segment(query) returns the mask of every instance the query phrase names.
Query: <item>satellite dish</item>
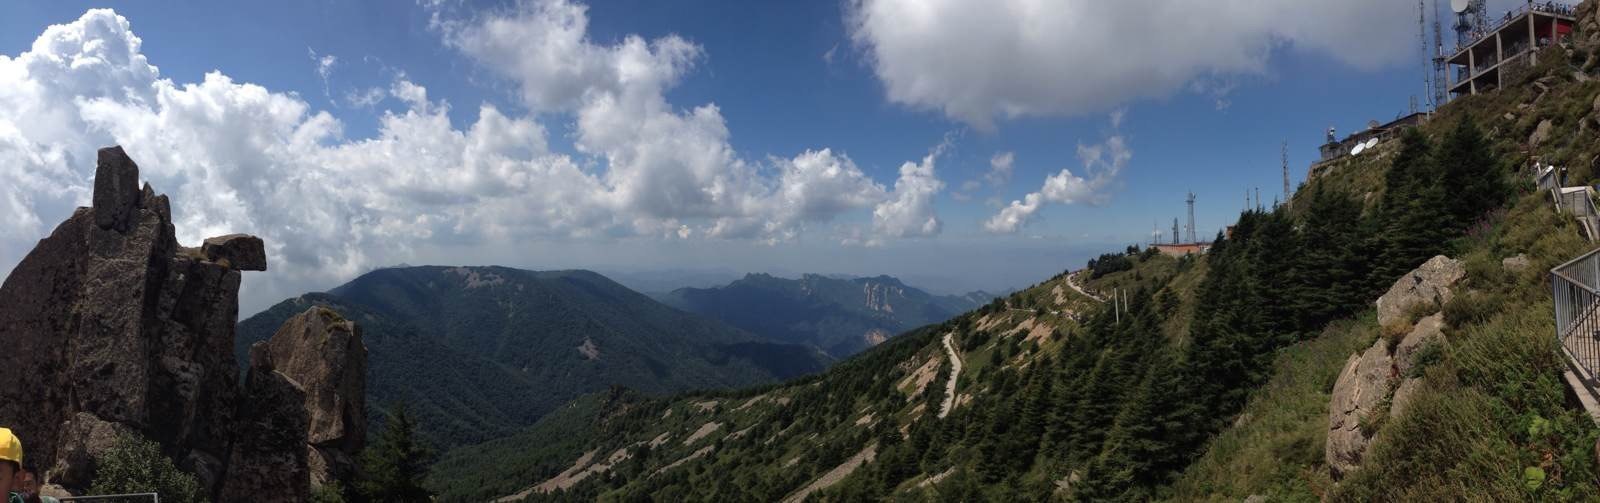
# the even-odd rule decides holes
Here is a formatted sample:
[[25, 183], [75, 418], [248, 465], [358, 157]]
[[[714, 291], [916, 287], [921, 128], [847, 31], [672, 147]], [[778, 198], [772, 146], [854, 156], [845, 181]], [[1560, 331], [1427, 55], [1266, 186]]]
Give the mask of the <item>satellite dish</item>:
[[1379, 142], [1378, 138], [1371, 138], [1365, 142], [1364, 148], [1369, 149], [1374, 148]]
[[1451, 8], [1453, 12], [1458, 13], [1462, 13], [1467, 11], [1470, 7], [1469, 0], [1451, 0]]
[[1350, 155], [1355, 156], [1353, 155], [1358, 155], [1364, 151], [1366, 147], [1365, 143], [1360, 143], [1351, 149]]

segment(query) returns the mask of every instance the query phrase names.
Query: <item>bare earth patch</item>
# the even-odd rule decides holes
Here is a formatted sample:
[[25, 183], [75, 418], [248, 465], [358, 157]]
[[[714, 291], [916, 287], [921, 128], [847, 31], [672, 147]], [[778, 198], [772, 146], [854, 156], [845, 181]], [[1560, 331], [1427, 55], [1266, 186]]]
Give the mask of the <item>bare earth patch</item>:
[[577, 349], [587, 360], [594, 360], [598, 359], [600, 354], [598, 348], [590, 338], [585, 337], [584, 342]]
[[713, 450], [714, 446], [709, 445], [694, 452], [687, 456], [672, 463], [662, 467], [653, 472], [649, 477], [653, 477], [659, 474], [682, 465], [683, 464], [702, 457], [708, 454]]
[[590, 450], [579, 457], [571, 467], [545, 482], [535, 486], [527, 488], [515, 494], [497, 499], [496, 502], [505, 502], [518, 501], [526, 498], [535, 491], [544, 492], [548, 491], [538, 489], [554, 482], [569, 479], [583, 470], [590, 462], [598, 451], [596, 450]]
[[899, 383], [897, 387], [901, 389], [912, 388], [912, 391], [908, 392], [908, 398], [914, 398], [921, 395], [925, 390], [927, 386], [936, 376], [940, 363], [940, 358], [936, 356], [930, 356], [924, 363]]
[[687, 446], [692, 444], [696, 441], [716, 431], [721, 428], [722, 424], [718, 422], [708, 422], [699, 428], [683, 441], [683, 445]]
[[652, 449], [660, 445], [664, 444], [671, 435], [670, 432], [663, 432], [648, 442], [649, 445]]
[[830, 487], [849, 475], [858, 468], [874, 459], [876, 452], [876, 443], [868, 446], [838, 466], [823, 475], [819, 478], [783, 500], [786, 503], [797, 503], [803, 501], [813, 492]]
[[955, 472], [955, 468], [951, 467], [943, 472], [932, 476], [918, 483], [915, 487], [918, 488], [923, 488], [931, 485], [935, 485]]
[[695, 402], [694, 405], [699, 408], [701, 412], [709, 412], [717, 406], [719, 402], [715, 400], [709, 400], [707, 401]]
[[732, 410], [735, 412], [741, 411], [754, 405], [767, 397], [766, 393], [754, 397], [748, 400], [734, 409]]
[[888, 332], [881, 329], [871, 329], [864, 334], [863, 337], [866, 343], [870, 346], [875, 346], [884, 342], [892, 335]]

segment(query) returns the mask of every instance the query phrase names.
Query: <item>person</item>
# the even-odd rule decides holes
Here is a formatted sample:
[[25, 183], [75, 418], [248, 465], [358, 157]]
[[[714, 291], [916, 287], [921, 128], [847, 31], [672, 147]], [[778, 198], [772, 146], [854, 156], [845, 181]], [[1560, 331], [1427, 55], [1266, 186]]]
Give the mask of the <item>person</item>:
[[42, 482], [37, 469], [25, 464], [17, 477], [19, 481], [16, 491], [24, 503], [60, 503], [56, 497], [41, 495]]
[[8, 503], [23, 503], [21, 497], [16, 491], [19, 487], [16, 478], [21, 470], [23, 457], [22, 445], [19, 439], [10, 428], [0, 427], [0, 493], [8, 495]]

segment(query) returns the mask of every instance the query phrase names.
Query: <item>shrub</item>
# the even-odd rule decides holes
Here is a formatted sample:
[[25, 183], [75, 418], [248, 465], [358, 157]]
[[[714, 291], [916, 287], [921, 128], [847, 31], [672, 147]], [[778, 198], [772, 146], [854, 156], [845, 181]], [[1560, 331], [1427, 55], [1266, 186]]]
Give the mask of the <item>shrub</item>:
[[94, 481], [89, 491], [91, 495], [142, 493], [154, 492], [160, 494], [162, 501], [185, 503], [203, 501], [200, 495], [199, 485], [193, 475], [180, 471], [171, 460], [162, 454], [157, 443], [132, 434], [122, 435], [111, 448], [97, 456]]

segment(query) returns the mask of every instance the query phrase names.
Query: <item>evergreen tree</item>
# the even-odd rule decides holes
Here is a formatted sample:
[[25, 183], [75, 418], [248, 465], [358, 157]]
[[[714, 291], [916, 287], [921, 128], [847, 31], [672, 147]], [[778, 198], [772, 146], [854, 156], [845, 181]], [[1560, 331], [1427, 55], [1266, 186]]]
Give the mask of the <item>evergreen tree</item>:
[[429, 502], [433, 495], [421, 485], [427, 474], [427, 467], [434, 452], [415, 437], [416, 425], [404, 401], [393, 405], [387, 426], [373, 445], [367, 447], [363, 455], [362, 463], [365, 475], [360, 484], [362, 494], [372, 501], [391, 502]]
[[1435, 156], [1442, 172], [1444, 185], [1448, 188], [1448, 209], [1455, 222], [1450, 231], [1460, 231], [1479, 219], [1490, 209], [1498, 207], [1504, 202], [1507, 190], [1503, 171], [1497, 164], [1481, 131], [1471, 117], [1459, 121], [1444, 137], [1438, 146]]

